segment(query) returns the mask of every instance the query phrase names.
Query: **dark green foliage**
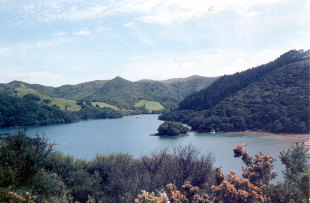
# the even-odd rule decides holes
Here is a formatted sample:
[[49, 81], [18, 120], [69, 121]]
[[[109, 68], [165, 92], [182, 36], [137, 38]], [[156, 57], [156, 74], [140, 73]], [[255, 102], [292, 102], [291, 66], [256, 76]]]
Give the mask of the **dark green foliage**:
[[26, 99], [34, 101], [40, 101], [40, 97], [37, 96], [32, 94], [28, 94], [22, 97], [25, 99]]
[[[176, 111], [163, 114], [159, 119], [182, 122], [191, 126], [193, 130], [197, 130], [203, 132], [209, 132], [213, 129], [217, 131], [225, 131], [262, 130], [277, 133], [309, 133], [309, 113], [310, 109], [309, 94], [309, 78], [310, 60], [304, 60], [304, 61], [293, 63], [279, 67], [274, 70], [249, 86], [226, 98], [214, 106], [206, 110], [201, 111], [185, 110]], [[292, 61], [296, 59], [305, 59], [306, 52], [289, 52], [276, 60], [288, 61]], [[300, 56], [294, 58], [295, 55], [289, 53], [300, 53]], [[258, 71], [260, 68], [255, 69], [251, 69], [252, 73], [256, 70]], [[294, 57], [291, 59], [285, 60], [285, 57]]]
[[158, 135], [170, 136], [174, 136], [182, 134], [185, 134], [191, 129], [185, 126], [181, 123], [179, 122], [165, 121], [164, 123], [159, 126], [158, 131], [159, 132]]
[[34, 95], [27, 95], [23, 98], [18, 98], [4, 93], [0, 93], [0, 127], [21, 126], [42, 125], [58, 123], [66, 123], [71, 122], [77, 120], [73, 115], [66, 113], [62, 111], [56, 106], [49, 106], [45, 104], [41, 104], [36, 102]]
[[46, 144], [46, 139], [38, 137], [32, 138], [26, 136], [24, 131], [20, 130], [16, 135], [12, 135], [1, 139], [0, 158], [1, 172], [1, 176], [0, 187], [7, 186], [11, 183], [15, 185], [20, 185], [20, 186], [29, 184], [29, 180], [33, 178], [44, 165], [46, 157], [52, 152], [52, 146]]
[[256, 68], [249, 69], [245, 71], [231, 75], [225, 75], [215, 82], [208, 87], [204, 89], [185, 98], [179, 105], [180, 109], [201, 110], [209, 109], [215, 105], [222, 101], [226, 98], [233, 95], [242, 89], [247, 87], [252, 84], [258, 81], [266, 75], [280, 67], [289, 64], [309, 59], [310, 55], [310, 51], [305, 52], [302, 50], [299, 51], [293, 50], [282, 55], [276, 60], [265, 65], [260, 66]]
[[284, 183], [279, 183], [270, 187], [268, 192], [270, 196], [269, 201], [272, 202], [308, 202], [309, 198], [310, 198], [309, 193], [310, 176], [309, 159], [309, 149], [305, 148], [303, 143], [296, 144], [296, 145], [291, 147], [289, 150], [280, 153], [280, 158], [282, 162], [285, 166], [285, 171], [283, 171], [285, 180]]
[[297, 144], [286, 152], [282, 152], [280, 157], [282, 162], [286, 167], [284, 174], [285, 180], [284, 184], [284, 188], [288, 190], [292, 193], [290, 196], [297, 202], [304, 200], [305, 201], [309, 200], [309, 192], [310, 170], [308, 162], [309, 156], [308, 149], [304, 147], [303, 143], [301, 144]]
[[43, 102], [44, 103], [48, 104], [51, 103], [51, 100], [47, 99], [44, 99]]
[[47, 159], [52, 152], [52, 145], [47, 143], [47, 140], [38, 136], [31, 138], [25, 135], [25, 131], [21, 130], [15, 134], [11, 134], [5, 137], [1, 137], [0, 144], [0, 201], [7, 201], [7, 192], [13, 192], [17, 194], [22, 195], [28, 192], [35, 195], [39, 195], [38, 201], [48, 200], [54, 197], [59, 198], [66, 194], [66, 187], [62, 181], [57, 175], [48, 172], [43, 169], [47, 163]]

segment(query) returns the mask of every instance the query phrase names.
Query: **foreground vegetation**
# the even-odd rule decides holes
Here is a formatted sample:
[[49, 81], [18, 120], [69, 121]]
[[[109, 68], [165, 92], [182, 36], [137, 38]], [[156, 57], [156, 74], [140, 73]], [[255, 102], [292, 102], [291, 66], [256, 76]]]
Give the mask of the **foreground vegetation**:
[[270, 181], [277, 175], [272, 169], [272, 163], [275, 159], [268, 155], [259, 154], [253, 158], [246, 152], [242, 146], [237, 146], [234, 150], [235, 157], [241, 157], [246, 166], [242, 172], [242, 178], [232, 172], [226, 177], [219, 168], [213, 169], [213, 157], [209, 155], [202, 155], [192, 146], [179, 147], [170, 152], [166, 149], [135, 159], [127, 154], [101, 155], [90, 161], [80, 160], [53, 150], [53, 144], [49, 144], [46, 139], [38, 136], [33, 138], [27, 136], [24, 130], [1, 138], [0, 153], [0, 202], [72, 202], [76, 201], [85, 202], [134, 202], [168, 202], [213, 202], [306, 202], [309, 197], [309, 166], [307, 162], [307, 151], [301, 143], [282, 153], [280, 159], [286, 167], [284, 174], [285, 182], [271, 185]]

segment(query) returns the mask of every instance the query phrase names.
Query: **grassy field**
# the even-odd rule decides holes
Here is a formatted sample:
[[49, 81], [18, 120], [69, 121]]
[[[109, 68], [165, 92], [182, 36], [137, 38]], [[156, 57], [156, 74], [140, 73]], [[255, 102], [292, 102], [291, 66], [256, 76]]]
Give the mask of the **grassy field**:
[[116, 106], [112, 105], [102, 102], [91, 102], [93, 106], [94, 106], [98, 105], [100, 108], [104, 108], [105, 107], [110, 108], [116, 110], [121, 110]]
[[61, 110], [65, 110], [67, 106], [67, 110], [70, 111], [78, 111], [82, 108], [78, 105], [76, 105], [76, 101], [67, 99], [57, 98], [48, 96], [40, 93], [33, 89], [25, 87], [14, 88], [17, 92], [17, 96], [22, 97], [25, 95], [30, 94], [36, 95], [36, 96], [40, 97], [41, 101], [40, 99], [41, 102], [46, 99], [50, 100], [51, 102], [50, 101], [49, 105], [54, 105], [54, 104], [60, 108]]
[[160, 110], [164, 109], [164, 105], [163, 107], [159, 102], [144, 100], [142, 100], [138, 102], [133, 106], [137, 107], [140, 107], [145, 105], [145, 108], [150, 112], [154, 110]]

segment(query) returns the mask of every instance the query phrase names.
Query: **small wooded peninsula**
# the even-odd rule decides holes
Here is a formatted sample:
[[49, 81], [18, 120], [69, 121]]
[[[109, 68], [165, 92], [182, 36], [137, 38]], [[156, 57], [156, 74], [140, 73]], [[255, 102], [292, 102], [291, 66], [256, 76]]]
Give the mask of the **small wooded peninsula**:
[[179, 122], [166, 121], [158, 127], [158, 133], [155, 135], [162, 136], [173, 136], [185, 134], [189, 131], [190, 131], [190, 128], [186, 126]]

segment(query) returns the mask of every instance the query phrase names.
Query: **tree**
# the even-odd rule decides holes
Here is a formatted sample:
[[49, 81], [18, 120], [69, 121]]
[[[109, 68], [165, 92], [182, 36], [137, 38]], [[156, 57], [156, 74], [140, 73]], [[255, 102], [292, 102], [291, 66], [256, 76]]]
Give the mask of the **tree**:
[[305, 148], [304, 143], [296, 143], [296, 145], [292, 147], [285, 152], [284, 151], [280, 153], [280, 158], [282, 162], [286, 166], [285, 171], [283, 171], [284, 176], [285, 180], [284, 184], [280, 185], [279, 187], [275, 188], [279, 194], [275, 196], [272, 200], [277, 201], [307, 202], [309, 199], [309, 185], [310, 173], [308, 161], [309, 157], [308, 153], [309, 149]]

